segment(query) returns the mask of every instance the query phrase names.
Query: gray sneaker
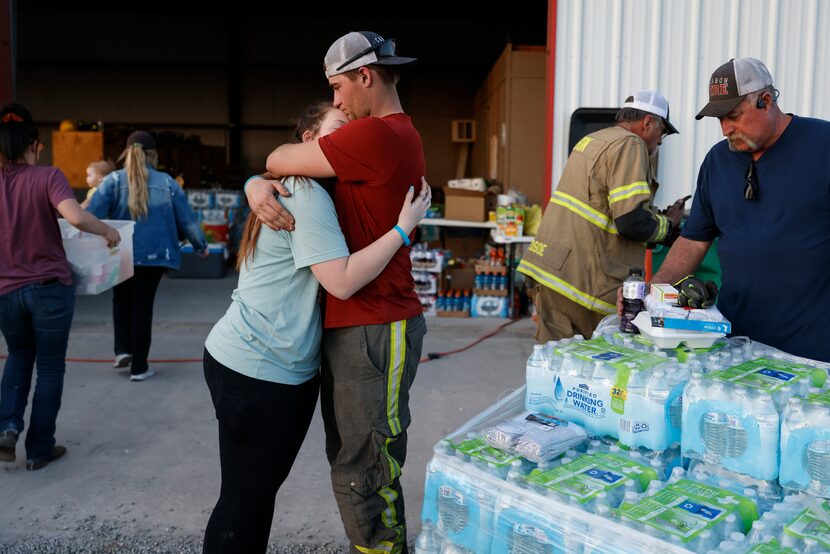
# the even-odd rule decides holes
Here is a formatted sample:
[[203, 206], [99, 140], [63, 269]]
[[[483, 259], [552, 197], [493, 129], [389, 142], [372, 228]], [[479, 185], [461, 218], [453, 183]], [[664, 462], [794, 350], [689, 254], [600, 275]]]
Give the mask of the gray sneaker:
[[131, 374], [130, 381], [144, 381], [154, 376], [156, 372], [152, 367], [148, 367], [146, 371], [140, 374]]
[[113, 364], [113, 368], [119, 369], [129, 367], [132, 359], [131, 354], [118, 354], [115, 358]]
[[16, 458], [15, 450], [18, 437], [18, 433], [12, 430], [7, 430], [0, 433], [0, 461], [5, 462], [14, 462]]

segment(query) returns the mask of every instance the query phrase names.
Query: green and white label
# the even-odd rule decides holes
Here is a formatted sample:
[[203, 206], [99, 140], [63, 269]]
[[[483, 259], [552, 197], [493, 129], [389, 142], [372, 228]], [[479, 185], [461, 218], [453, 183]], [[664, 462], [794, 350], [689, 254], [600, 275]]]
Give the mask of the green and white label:
[[826, 377], [826, 372], [809, 366], [764, 358], [759, 358], [712, 374], [712, 378], [772, 393], [806, 379], [810, 379], [813, 384], [821, 385]]
[[498, 467], [508, 466], [512, 461], [521, 459], [521, 457], [504, 451], [491, 446], [482, 439], [467, 439], [455, 445], [456, 450], [469, 455], [472, 458], [478, 459], [488, 463], [492, 463]]
[[754, 545], [753, 547], [746, 551], [746, 554], [801, 554], [797, 551], [783, 546], [775, 539], [772, 539], [766, 542]]
[[[789, 523], [785, 525], [784, 532], [789, 535], [800, 539], [809, 538], [815, 539], [824, 549], [830, 548], [830, 526], [824, 521], [820, 519], [814, 514], [810, 508], [807, 508], [798, 515]], [[830, 501], [824, 501], [820, 504], [828, 516], [830, 516]]]
[[820, 403], [825, 405], [830, 406], [830, 389], [821, 393], [816, 393], [808, 395], [807, 399], [811, 402], [816, 403]]
[[595, 453], [581, 456], [575, 460], [549, 470], [533, 470], [527, 478], [528, 483], [569, 496], [581, 504], [587, 502], [601, 492], [624, 486], [627, 482], [636, 481], [640, 490], [644, 489], [650, 481], [658, 478], [657, 473], [651, 468], [620, 456], [606, 453]]
[[684, 543], [688, 543], [699, 535], [702, 531], [716, 527], [728, 514], [734, 513], [742, 520], [745, 529], [758, 517], [757, 506], [747, 498], [727, 490], [689, 480], [680, 480], [665, 487], [652, 496], [644, 498], [635, 504], [624, 503], [617, 509], [617, 513], [624, 518], [637, 521], [677, 537]]

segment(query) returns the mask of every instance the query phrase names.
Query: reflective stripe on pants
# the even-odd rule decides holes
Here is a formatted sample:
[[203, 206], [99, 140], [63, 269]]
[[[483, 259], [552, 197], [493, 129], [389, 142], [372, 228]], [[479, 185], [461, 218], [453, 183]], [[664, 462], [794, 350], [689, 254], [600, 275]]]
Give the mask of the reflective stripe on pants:
[[332, 485], [346, 533], [351, 543], [353, 552], [374, 553], [391, 553], [406, 552], [406, 530], [403, 494], [400, 484], [401, 469], [405, 461], [407, 439], [406, 430], [410, 422], [409, 389], [415, 377], [426, 327], [423, 315], [408, 320], [378, 325], [371, 325], [325, 330], [323, 344], [321, 406], [326, 432], [326, 451], [331, 467]]

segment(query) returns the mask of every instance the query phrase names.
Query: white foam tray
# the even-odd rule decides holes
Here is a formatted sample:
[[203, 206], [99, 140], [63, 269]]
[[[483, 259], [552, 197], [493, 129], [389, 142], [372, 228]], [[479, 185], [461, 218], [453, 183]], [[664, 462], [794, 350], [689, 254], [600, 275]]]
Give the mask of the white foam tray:
[[725, 333], [707, 332], [660, 328], [652, 327], [649, 313], [644, 310], [639, 313], [633, 320], [633, 324], [639, 329], [640, 333], [659, 348], [675, 348], [682, 343], [691, 348], [705, 348], [711, 346], [716, 340], [725, 336]]

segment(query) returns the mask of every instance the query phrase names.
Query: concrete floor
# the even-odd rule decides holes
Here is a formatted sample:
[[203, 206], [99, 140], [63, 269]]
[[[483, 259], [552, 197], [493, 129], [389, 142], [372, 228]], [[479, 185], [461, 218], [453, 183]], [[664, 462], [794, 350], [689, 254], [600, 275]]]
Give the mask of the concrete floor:
[[[73, 362], [68, 364], [61, 412], [58, 421], [57, 440], [68, 447], [67, 457], [38, 472], [26, 472], [21, 441], [16, 464], [0, 463], [0, 547], [5, 542], [49, 538], [64, 538], [86, 532], [91, 522], [117, 525], [125, 536], [167, 533], [199, 540], [219, 492], [219, 463], [216, 424], [200, 361], [155, 363], [159, 375], [144, 383], [128, 382], [128, 371], [112, 369], [111, 295], [79, 296], [67, 357], [101, 360], [105, 363]], [[420, 365], [411, 398], [412, 424], [409, 430], [409, 451], [403, 478], [411, 541], [419, 531], [425, 469], [433, 444], [506, 393], [524, 383], [524, 362], [533, 343], [533, 323], [524, 319], [466, 352]], [[319, 409], [293, 470], [278, 496], [272, 531], [272, 544], [341, 546], [346, 543], [330, 488], [328, 467], [323, 451], [324, 435]], [[201, 359], [204, 340], [215, 321], [224, 313], [236, 281], [235, 273], [222, 280], [163, 279], [155, 305], [155, 321], [151, 360]], [[430, 318], [424, 353], [446, 351], [462, 347], [506, 321], [500, 320]], [[6, 354], [5, 343], [0, 339], [0, 354]]]

